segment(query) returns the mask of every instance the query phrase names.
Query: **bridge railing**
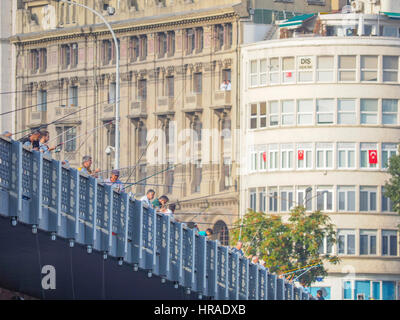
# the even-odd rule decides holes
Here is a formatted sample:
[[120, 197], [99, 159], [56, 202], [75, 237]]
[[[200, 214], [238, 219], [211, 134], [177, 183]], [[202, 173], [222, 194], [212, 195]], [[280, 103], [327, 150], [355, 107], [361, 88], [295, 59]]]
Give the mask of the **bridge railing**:
[[298, 288], [273, 274], [262, 266], [253, 264], [248, 260], [215, 241], [199, 235], [182, 223], [172, 221], [169, 217], [144, 208], [140, 201], [130, 199], [126, 193], [119, 193], [95, 179], [81, 174], [75, 169], [63, 167], [59, 161], [44, 157], [42, 153], [25, 149], [21, 143], [0, 138], [0, 215], [8, 216], [14, 225], [18, 221], [32, 226], [32, 231], [42, 230], [49, 233], [53, 240], [57, 237], [67, 239], [71, 247], [76, 243], [86, 246], [88, 254], [94, 250], [103, 254], [105, 258], [109, 256], [116, 258], [119, 264], [128, 264], [133, 266], [133, 270], [146, 270], [149, 276], [156, 275], [165, 280], [173, 281], [176, 287], [181, 286], [192, 292], [215, 299], [307, 300], [312, 298], [302, 287]]

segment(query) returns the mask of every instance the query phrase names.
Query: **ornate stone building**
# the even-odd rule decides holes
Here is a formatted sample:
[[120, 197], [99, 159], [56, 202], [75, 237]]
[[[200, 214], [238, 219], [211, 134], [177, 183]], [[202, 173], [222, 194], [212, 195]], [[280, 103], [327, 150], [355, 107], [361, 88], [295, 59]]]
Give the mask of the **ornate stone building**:
[[[228, 238], [228, 227], [237, 219], [239, 178], [236, 173], [237, 166], [239, 115], [239, 46], [245, 36], [242, 21], [251, 22], [249, 6], [256, 5], [244, 0], [75, 0], [102, 13], [111, 24], [119, 41], [121, 70], [120, 137], [122, 182], [142, 182], [131, 189], [138, 196], [151, 187], [157, 191], [157, 195], [166, 194], [174, 201], [179, 200], [176, 214], [179, 221], [196, 221], [200, 228], [213, 227], [217, 237], [225, 243]], [[83, 155], [93, 155], [94, 166], [106, 170], [112, 169], [114, 153], [106, 154], [105, 148], [114, 146], [115, 71], [116, 55], [110, 33], [97, 17], [85, 9], [52, 0], [18, 0], [17, 35], [12, 38], [17, 54], [16, 81], [17, 107], [28, 107], [17, 114], [16, 129], [20, 137], [30, 129], [46, 124], [51, 134], [51, 144], [64, 143], [56, 157], [69, 160], [71, 165], [77, 167]], [[330, 9], [330, 0], [298, 9], [312, 12]], [[271, 8], [282, 4], [272, 3]], [[224, 80], [231, 82], [224, 86]]]

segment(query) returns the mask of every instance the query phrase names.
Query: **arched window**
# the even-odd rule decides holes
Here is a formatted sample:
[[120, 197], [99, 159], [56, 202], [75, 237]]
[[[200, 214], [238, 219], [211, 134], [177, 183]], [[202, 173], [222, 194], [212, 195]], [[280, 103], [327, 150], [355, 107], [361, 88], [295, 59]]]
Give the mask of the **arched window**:
[[223, 245], [228, 246], [229, 244], [229, 231], [227, 226], [224, 221], [220, 220], [216, 222], [213, 229], [216, 240], [217, 238], [221, 243]]

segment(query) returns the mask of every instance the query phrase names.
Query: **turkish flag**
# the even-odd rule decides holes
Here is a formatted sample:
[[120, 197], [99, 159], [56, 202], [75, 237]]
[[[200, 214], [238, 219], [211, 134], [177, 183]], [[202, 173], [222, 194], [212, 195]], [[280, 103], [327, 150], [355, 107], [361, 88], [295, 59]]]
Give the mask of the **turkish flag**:
[[263, 161], [266, 162], [266, 152], [263, 152]]
[[304, 150], [298, 150], [298, 160], [304, 160]]
[[291, 78], [292, 76], [292, 72], [286, 72], [286, 76], [287, 78]]
[[369, 150], [369, 163], [372, 164], [377, 164], [377, 150]]

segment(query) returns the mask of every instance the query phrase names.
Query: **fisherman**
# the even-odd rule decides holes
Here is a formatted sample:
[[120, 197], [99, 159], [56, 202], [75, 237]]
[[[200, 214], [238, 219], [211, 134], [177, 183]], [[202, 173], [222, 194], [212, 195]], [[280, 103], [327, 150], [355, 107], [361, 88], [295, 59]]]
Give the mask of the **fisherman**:
[[48, 131], [44, 130], [41, 130], [43, 131], [40, 131], [40, 138], [39, 142], [40, 150], [43, 154], [47, 156], [51, 156], [51, 153], [49, 153], [55, 149], [55, 147], [49, 147], [47, 143], [49, 140], [50, 136]]
[[237, 246], [232, 248], [232, 252], [236, 253], [240, 256], [244, 256], [244, 254], [242, 250], [243, 244], [241, 241], [238, 241], [236, 245]]
[[78, 172], [79, 171], [83, 173], [94, 177], [97, 178], [97, 173], [100, 172], [100, 169], [97, 169], [93, 171], [91, 169], [92, 161], [92, 157], [87, 155], [82, 158], [82, 166], [78, 168]]
[[34, 130], [27, 138], [25, 137], [19, 140], [23, 143], [23, 146], [28, 147], [29, 147], [33, 150], [39, 151], [40, 146], [39, 142], [40, 136], [41, 134], [39, 130]]
[[115, 191], [121, 192], [123, 188], [123, 184], [122, 183], [119, 179], [120, 174], [119, 170], [114, 169], [114, 170], [111, 171], [111, 177], [105, 180], [104, 184], [107, 185], [111, 186], [111, 188], [117, 190]]
[[143, 205], [143, 207], [150, 209], [154, 208], [153, 207], [152, 200], [153, 200], [155, 195], [155, 191], [153, 189], [149, 189], [145, 195], [140, 199]]
[[206, 231], [201, 231], [200, 230], [199, 235], [207, 237], [211, 237], [209, 236], [213, 235], [213, 230], [211, 228], [207, 228], [209, 229], [206, 229]]
[[167, 205], [169, 201], [169, 198], [165, 195], [163, 195], [157, 199], [153, 201], [153, 206], [154, 208], [158, 208], [157, 211], [161, 212], [162, 209], [166, 210], [167, 209]]

